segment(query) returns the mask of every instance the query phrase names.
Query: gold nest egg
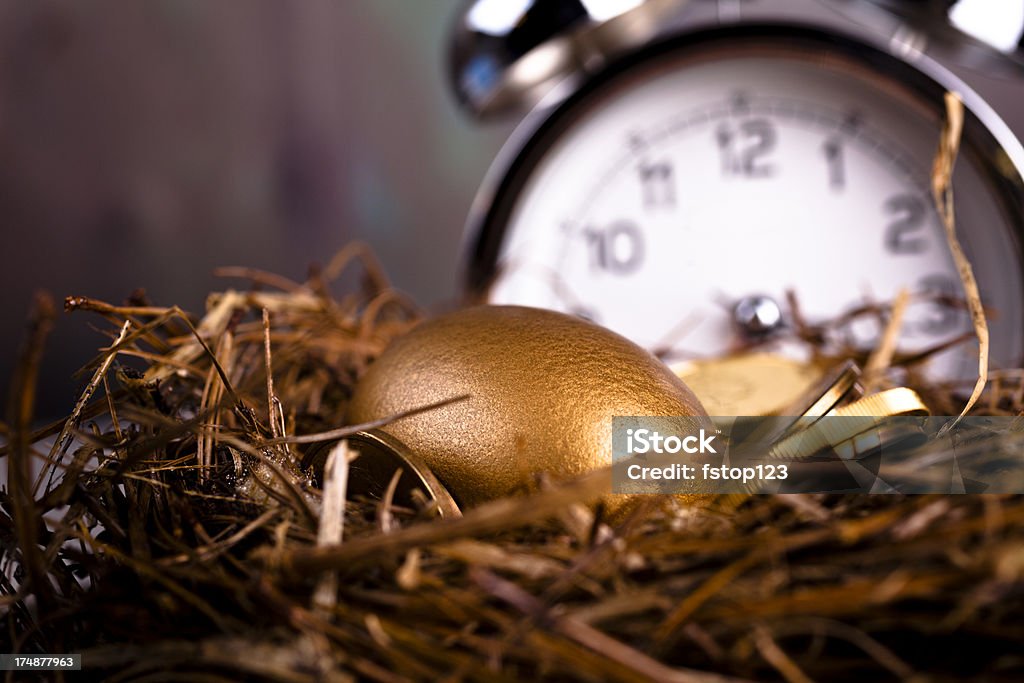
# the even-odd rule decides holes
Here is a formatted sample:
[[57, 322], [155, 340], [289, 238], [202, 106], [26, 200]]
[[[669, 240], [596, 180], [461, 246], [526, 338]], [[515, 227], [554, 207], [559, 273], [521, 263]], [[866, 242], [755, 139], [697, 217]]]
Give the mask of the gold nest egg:
[[[678, 416], [680, 430], [711, 425], [699, 400], [671, 370], [645, 350], [619, 335], [586, 320], [556, 312], [519, 306], [477, 306], [438, 317], [395, 339], [358, 382], [347, 414], [351, 423], [364, 423], [461, 396], [468, 398], [391, 422], [384, 429], [414, 451], [434, 472], [461, 505], [468, 506], [532, 488], [541, 472], [560, 480], [612, 465], [612, 417], [617, 416]], [[695, 487], [682, 493], [684, 499], [704, 493]], [[617, 508], [624, 495], [605, 499]]]

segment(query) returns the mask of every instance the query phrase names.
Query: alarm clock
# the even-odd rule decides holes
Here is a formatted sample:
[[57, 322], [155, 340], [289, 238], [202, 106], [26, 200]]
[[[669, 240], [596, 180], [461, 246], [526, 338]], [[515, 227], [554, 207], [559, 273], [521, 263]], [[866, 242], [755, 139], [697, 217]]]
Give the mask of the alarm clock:
[[[884, 316], [870, 315], [905, 290], [910, 294], [901, 329], [899, 353], [929, 357], [927, 372], [937, 378], [964, 378], [977, 370], [977, 349], [961, 283], [931, 193], [931, 172], [944, 120], [944, 94], [954, 91], [964, 103], [965, 125], [953, 179], [958, 235], [974, 269], [990, 321], [993, 366], [1016, 367], [1024, 363], [1024, 147], [1024, 112], [993, 106], [996, 98], [1024, 110], [1024, 65], [1013, 40], [998, 41], [956, 19], [957, 8], [978, 3], [842, 0], [476, 0], [460, 14], [452, 37], [451, 76], [460, 103], [479, 118], [523, 117], [478, 190], [466, 229], [463, 286], [473, 301], [536, 306], [575, 314], [602, 324], [670, 360], [715, 357], [740, 349], [785, 347], [785, 330], [846, 315], [845, 340], [854, 348], [871, 350], [885, 327]], [[981, 3], [1004, 15], [995, 25], [1004, 34], [1024, 25], [1024, 2]]]

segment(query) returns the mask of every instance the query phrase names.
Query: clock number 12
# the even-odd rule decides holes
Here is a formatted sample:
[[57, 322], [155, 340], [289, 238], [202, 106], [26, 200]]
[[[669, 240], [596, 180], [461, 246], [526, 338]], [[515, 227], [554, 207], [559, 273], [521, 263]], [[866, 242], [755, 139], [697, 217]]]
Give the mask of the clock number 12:
[[774, 175], [774, 166], [765, 158], [775, 149], [777, 142], [777, 134], [774, 125], [768, 119], [752, 119], [741, 122], [737, 127], [723, 122], [716, 131], [716, 139], [720, 154], [723, 174], [727, 176], [736, 175], [748, 178], [765, 178]]

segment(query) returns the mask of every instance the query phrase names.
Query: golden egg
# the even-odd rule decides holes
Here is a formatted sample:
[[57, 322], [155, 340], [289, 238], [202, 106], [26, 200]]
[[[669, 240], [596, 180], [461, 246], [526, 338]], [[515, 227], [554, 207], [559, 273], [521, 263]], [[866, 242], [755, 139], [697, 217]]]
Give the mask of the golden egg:
[[[561, 479], [611, 465], [613, 416], [681, 416], [680, 430], [708, 424], [704, 408], [687, 386], [656, 358], [624, 337], [579, 318], [546, 310], [515, 306], [480, 306], [461, 310], [426, 322], [396, 340], [372, 363], [356, 387], [348, 415], [350, 423], [363, 423], [466, 394], [467, 399], [395, 421], [384, 429], [407, 445], [427, 463], [463, 507], [531, 488], [540, 471]], [[688, 495], [701, 493], [694, 487]]]

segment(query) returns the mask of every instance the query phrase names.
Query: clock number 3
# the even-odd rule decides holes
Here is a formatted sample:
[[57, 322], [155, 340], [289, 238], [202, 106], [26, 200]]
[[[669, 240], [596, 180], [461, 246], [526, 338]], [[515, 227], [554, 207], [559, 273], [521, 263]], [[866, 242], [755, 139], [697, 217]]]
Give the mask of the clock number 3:
[[952, 278], [943, 274], [934, 274], [922, 278], [919, 282], [923, 294], [929, 299], [927, 314], [913, 326], [929, 335], [944, 335], [963, 328], [966, 323], [966, 314], [963, 309], [957, 306], [957, 300], [959, 288]]
[[592, 268], [618, 275], [627, 275], [633, 273], [642, 265], [644, 256], [644, 243], [642, 234], [635, 224], [627, 221], [618, 221], [605, 228], [587, 228], [582, 231], [587, 243]]
[[729, 123], [723, 123], [716, 129], [716, 139], [721, 157], [722, 171], [725, 176], [735, 175], [751, 178], [766, 178], [774, 174], [774, 167], [765, 157], [773, 151], [777, 143], [777, 133], [772, 123], [765, 119], [751, 119], [734, 126]]

